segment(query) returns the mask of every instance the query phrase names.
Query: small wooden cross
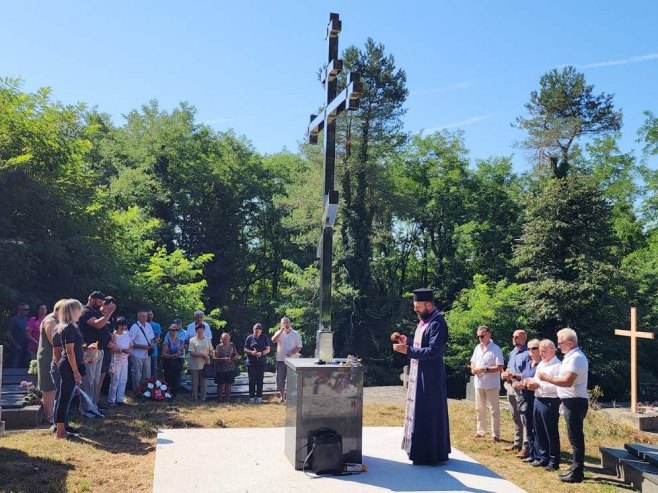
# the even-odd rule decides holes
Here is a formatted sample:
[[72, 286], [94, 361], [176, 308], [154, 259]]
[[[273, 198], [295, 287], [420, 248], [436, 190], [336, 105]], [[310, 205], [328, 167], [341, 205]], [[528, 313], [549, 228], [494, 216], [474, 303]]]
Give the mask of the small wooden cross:
[[631, 411], [635, 414], [637, 411], [637, 338], [654, 339], [654, 334], [649, 332], [637, 332], [637, 307], [631, 307], [631, 329], [629, 330], [615, 329], [615, 335], [630, 337], [631, 341]]

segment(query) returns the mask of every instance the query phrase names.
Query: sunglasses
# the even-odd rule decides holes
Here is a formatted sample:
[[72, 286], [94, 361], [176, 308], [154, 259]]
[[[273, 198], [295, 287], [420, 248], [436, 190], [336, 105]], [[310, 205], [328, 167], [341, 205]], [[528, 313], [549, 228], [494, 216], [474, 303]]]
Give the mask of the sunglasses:
[[485, 338], [488, 334], [483, 334], [485, 335], [477, 335], [476, 337], [477, 339], [481, 339]]
[[528, 347], [528, 350], [539, 350], [539, 347]]

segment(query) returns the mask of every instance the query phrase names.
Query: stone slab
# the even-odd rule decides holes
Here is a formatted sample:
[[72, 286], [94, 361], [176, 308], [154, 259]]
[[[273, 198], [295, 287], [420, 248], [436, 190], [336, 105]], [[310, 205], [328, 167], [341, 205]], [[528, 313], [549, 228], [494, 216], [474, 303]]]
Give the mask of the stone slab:
[[643, 476], [642, 487], [642, 493], [658, 493], [658, 475], [649, 473], [645, 473]]
[[[248, 397], [249, 392], [248, 385], [248, 377], [247, 373], [242, 373], [235, 381], [231, 388], [231, 396], [239, 398], [244, 397]], [[277, 392], [275, 378], [275, 374], [266, 371], [264, 381], [263, 392], [264, 396], [273, 395]], [[207, 395], [210, 399], [216, 397], [217, 393], [217, 386], [213, 379], [207, 379]], [[191, 393], [191, 375], [186, 375], [182, 377], [181, 388]]]
[[454, 448], [449, 461], [441, 466], [413, 466], [400, 446], [402, 435], [402, 427], [365, 427], [363, 431], [363, 462], [368, 468], [367, 472], [349, 476], [329, 476], [315, 477], [294, 469], [284, 454], [284, 428], [202, 429], [178, 429], [158, 430], [153, 487], [153, 493], [217, 492], [320, 493], [334, 492], [347, 493], [363, 493], [391, 491], [422, 492], [493, 492], [516, 493], [525, 491], [499, 476], [476, 461]]
[[5, 423], [5, 429], [13, 429], [34, 428], [39, 426], [43, 419], [43, 409], [41, 405], [36, 405], [13, 409], [7, 409], [3, 407], [2, 412], [2, 418]]
[[628, 483], [635, 489], [642, 491], [643, 478], [645, 474], [658, 474], [658, 468], [646, 462], [639, 460], [621, 460], [620, 462], [623, 472], [623, 478], [624, 482]]
[[643, 431], [658, 432], [658, 415], [650, 415], [639, 413], [632, 413], [629, 409], [616, 407], [618, 408], [602, 408], [601, 410], [606, 413], [611, 417], [617, 420], [629, 425], [638, 430]]
[[600, 447], [602, 468], [611, 474], [614, 474], [618, 477], [622, 478], [622, 472], [620, 462], [620, 460], [635, 460], [638, 458], [625, 449], [610, 448]]
[[626, 444], [625, 446], [626, 450], [655, 466], [658, 466], [658, 445], [642, 444]]

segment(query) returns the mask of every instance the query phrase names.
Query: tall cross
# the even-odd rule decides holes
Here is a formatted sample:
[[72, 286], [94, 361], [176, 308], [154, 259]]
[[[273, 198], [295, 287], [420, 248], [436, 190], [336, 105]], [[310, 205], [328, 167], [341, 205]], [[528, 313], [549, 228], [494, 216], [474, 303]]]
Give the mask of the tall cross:
[[337, 13], [331, 13], [327, 28], [328, 50], [328, 63], [322, 75], [322, 80], [326, 93], [326, 102], [323, 112], [318, 115], [311, 115], [308, 130], [309, 143], [317, 145], [319, 133], [324, 129], [324, 189], [322, 230], [318, 245], [317, 256], [320, 262], [320, 309], [319, 328], [316, 337], [316, 357], [326, 362], [333, 360], [333, 334], [331, 330], [331, 301], [333, 230], [336, 218], [339, 198], [338, 191], [334, 189], [334, 180], [336, 149], [336, 117], [345, 110], [358, 109], [362, 88], [358, 74], [351, 73], [347, 87], [337, 95], [338, 76], [343, 69], [343, 62], [338, 57], [338, 36], [341, 30], [341, 22]]
[[633, 413], [637, 412], [637, 338], [654, 339], [654, 334], [649, 332], [637, 332], [637, 307], [631, 307], [631, 326], [630, 330], [615, 329], [615, 335], [630, 337], [631, 345], [631, 410]]

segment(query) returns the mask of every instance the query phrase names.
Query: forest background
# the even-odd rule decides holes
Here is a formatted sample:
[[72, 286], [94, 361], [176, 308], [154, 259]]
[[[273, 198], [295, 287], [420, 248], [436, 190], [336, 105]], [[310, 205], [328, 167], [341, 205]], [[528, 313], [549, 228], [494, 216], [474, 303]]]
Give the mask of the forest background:
[[[614, 336], [614, 328], [628, 328], [630, 306], [639, 306], [641, 329], [650, 331], [658, 322], [658, 173], [649, 163], [658, 152], [658, 120], [648, 107], [637, 138], [641, 154], [619, 147], [623, 118], [607, 88], [593, 88], [573, 66], [544, 73], [513, 123], [519, 130], [519, 144], [532, 164], [529, 172], [514, 173], [510, 155], [471, 161], [461, 130], [411, 134], [404, 131], [406, 75], [382, 45], [369, 38], [363, 47], [350, 46], [341, 53], [347, 70], [360, 72], [365, 85], [360, 109], [340, 117], [338, 128], [337, 186], [341, 199], [334, 243], [333, 327], [337, 355], [356, 354], [366, 360], [366, 384], [395, 384], [405, 359], [392, 353], [389, 334], [396, 329], [411, 334], [416, 324], [409, 291], [425, 286], [434, 288], [438, 306], [446, 315], [451, 333], [446, 356], [451, 396], [463, 396], [477, 325], [488, 324], [496, 342], [509, 352], [512, 331], [523, 326], [532, 337], [555, 339], [555, 332], [566, 325], [575, 329], [590, 361], [590, 387], [601, 385], [607, 399], [628, 397], [628, 339]], [[318, 322], [319, 271], [316, 256], [322, 210], [322, 146], [301, 145], [299, 151], [260, 155], [247, 138], [216, 130], [196, 120], [196, 109], [185, 102], [166, 112], [153, 100], [130, 112], [119, 125], [95, 106], [59, 104], [48, 89], [25, 93], [21, 79], [0, 80], [0, 323], [3, 329], [18, 302], [53, 304], [60, 297], [83, 299], [96, 288], [116, 297], [120, 313], [132, 317], [139, 306], [150, 306], [162, 324], [179, 317], [188, 322], [196, 309], [205, 309], [211, 324], [241, 341], [256, 321], [273, 329], [286, 314], [303, 336], [306, 355], [312, 355]], [[658, 382], [651, 341], [639, 344], [640, 382]]]

